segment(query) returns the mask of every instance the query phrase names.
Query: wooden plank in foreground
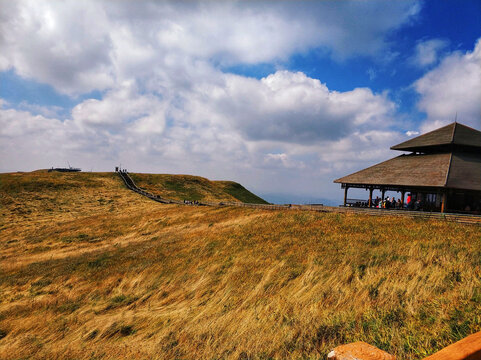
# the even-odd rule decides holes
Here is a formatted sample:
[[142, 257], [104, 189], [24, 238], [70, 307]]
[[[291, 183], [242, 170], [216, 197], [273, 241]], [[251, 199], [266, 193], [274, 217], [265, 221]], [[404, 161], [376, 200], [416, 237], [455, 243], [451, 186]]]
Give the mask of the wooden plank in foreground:
[[471, 335], [425, 358], [424, 360], [481, 360], [481, 331]]
[[[477, 332], [423, 359], [424, 360], [481, 360], [481, 332]], [[373, 346], [363, 342], [356, 342], [337, 347], [328, 354], [328, 360], [395, 360], [394, 356]]]
[[391, 355], [388, 353], [364, 342], [357, 342], [343, 345], [337, 347], [327, 355], [329, 360], [391, 360], [395, 360], [395, 356]]

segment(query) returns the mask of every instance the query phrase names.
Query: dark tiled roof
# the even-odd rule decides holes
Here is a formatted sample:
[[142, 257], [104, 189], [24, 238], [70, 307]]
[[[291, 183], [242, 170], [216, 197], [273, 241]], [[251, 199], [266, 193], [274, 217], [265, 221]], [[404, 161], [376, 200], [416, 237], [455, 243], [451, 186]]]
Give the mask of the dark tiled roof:
[[448, 177], [446, 187], [453, 188], [476, 190], [481, 191], [481, 154], [457, 153], [453, 153], [452, 159]]
[[438, 154], [418, 154], [402, 155], [333, 181], [337, 183], [364, 185], [418, 187], [458, 188], [459, 189], [481, 191], [481, 155], [472, 153], [442, 153]]
[[446, 182], [451, 156], [449, 152], [442, 154], [402, 155], [333, 181], [336, 183], [341, 183], [363, 185], [381, 185], [435, 187], [444, 187]]
[[396, 150], [414, 151], [442, 145], [447, 145], [451, 144], [456, 145], [480, 148], [481, 152], [481, 132], [456, 122], [443, 127], [391, 147], [391, 149]]

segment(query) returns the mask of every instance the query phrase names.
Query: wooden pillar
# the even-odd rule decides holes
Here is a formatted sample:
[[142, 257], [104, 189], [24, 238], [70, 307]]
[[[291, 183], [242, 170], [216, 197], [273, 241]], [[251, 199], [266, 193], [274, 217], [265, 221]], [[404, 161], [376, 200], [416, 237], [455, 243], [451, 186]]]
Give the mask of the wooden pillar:
[[382, 189], [382, 194], [381, 201], [384, 201], [385, 195], [385, 189]]
[[402, 190], [401, 193], [401, 206], [404, 207], [405, 195], [405, 190]]
[[368, 207], [371, 208], [372, 206], [372, 199], [373, 189], [371, 186], [369, 189], [369, 198]]
[[345, 185], [344, 200], [344, 207], [346, 207], [347, 199], [348, 188], [350, 188], [346, 185]]
[[446, 211], [447, 205], [447, 196], [446, 191], [443, 191], [442, 194], [441, 211], [441, 213], [444, 213]]

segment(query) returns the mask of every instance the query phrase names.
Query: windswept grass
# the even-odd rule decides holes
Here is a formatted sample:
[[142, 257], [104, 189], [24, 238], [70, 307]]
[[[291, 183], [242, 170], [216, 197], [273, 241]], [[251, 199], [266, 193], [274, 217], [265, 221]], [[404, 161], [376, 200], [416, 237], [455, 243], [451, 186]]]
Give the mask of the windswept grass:
[[[268, 211], [240, 208], [213, 208], [160, 205], [125, 189], [114, 174], [37, 174], [0, 174], [0, 358], [69, 359], [324, 359], [328, 351], [339, 344], [360, 340], [373, 344], [403, 359], [421, 358], [481, 328], [481, 228], [452, 223], [385, 217], [291, 211]], [[77, 184], [61, 188], [45, 186], [38, 192], [21, 189], [29, 178], [33, 181]]]
[[235, 182], [229, 181], [214, 181], [215, 184], [222, 187], [225, 192], [232, 196], [237, 200], [245, 203], [264, 204], [268, 204], [265, 200], [252, 193], [246, 189], [240, 184]]
[[208, 179], [196, 176], [186, 175], [152, 174], [141, 174], [136, 173], [130, 174], [135, 183], [140, 187], [145, 189], [155, 194], [158, 194], [166, 198], [180, 200], [215, 201], [255, 203], [262, 204], [267, 204], [267, 202], [249, 191], [239, 184], [231, 181], [212, 181]]

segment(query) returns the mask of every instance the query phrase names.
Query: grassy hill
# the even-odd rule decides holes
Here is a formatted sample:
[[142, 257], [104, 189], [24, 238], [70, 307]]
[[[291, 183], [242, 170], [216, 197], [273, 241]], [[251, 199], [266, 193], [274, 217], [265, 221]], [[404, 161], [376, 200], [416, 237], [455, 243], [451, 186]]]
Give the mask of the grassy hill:
[[387, 217], [291, 211], [272, 211], [243, 208], [213, 208], [158, 204], [126, 189], [113, 173], [40, 173], [0, 174], [0, 359], [7, 359], [288, 359], [324, 359], [328, 351], [339, 344], [360, 340], [368, 342], [397, 355], [399, 359], [421, 358], [481, 328], [481, 228], [451, 223]]
[[266, 201], [252, 193], [236, 182], [228, 181], [212, 181], [202, 177], [187, 175], [149, 174], [130, 173], [131, 177], [138, 186], [147, 190], [155, 194], [158, 194], [166, 198], [180, 200], [215, 201], [238, 202], [267, 204]]

